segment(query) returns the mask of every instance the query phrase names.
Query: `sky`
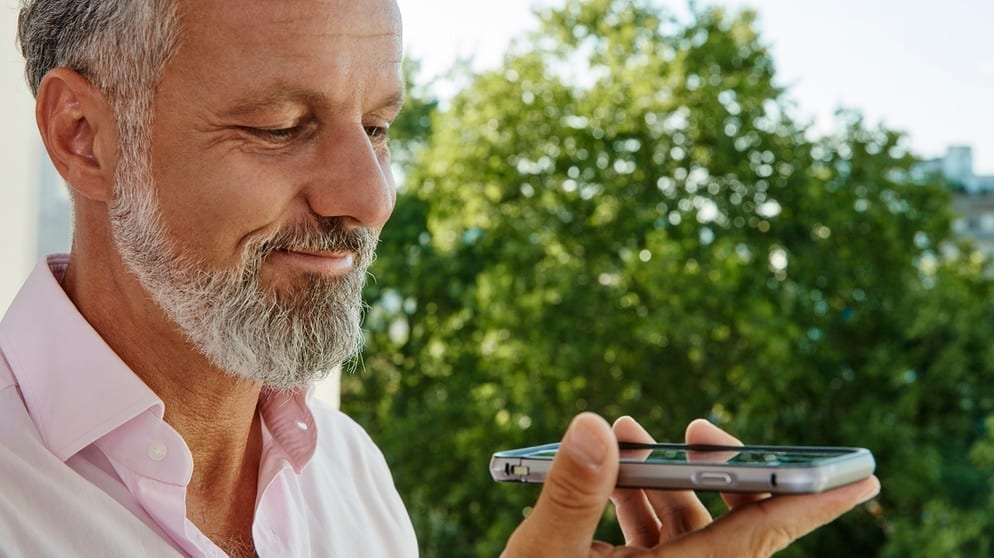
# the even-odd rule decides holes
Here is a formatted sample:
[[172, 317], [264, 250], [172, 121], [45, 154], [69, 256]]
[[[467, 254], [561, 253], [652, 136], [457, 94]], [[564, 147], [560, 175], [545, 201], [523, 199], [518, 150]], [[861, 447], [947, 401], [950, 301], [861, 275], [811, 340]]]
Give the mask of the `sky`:
[[[801, 114], [810, 119], [818, 130], [831, 130], [835, 110], [841, 106], [857, 108], [871, 121], [908, 133], [912, 147], [923, 157], [941, 156], [949, 145], [972, 145], [976, 173], [994, 175], [994, 0], [726, 0], [718, 3], [732, 8], [751, 7], [758, 11], [761, 37], [771, 47], [781, 84], [789, 86], [789, 95], [797, 102]], [[443, 73], [456, 58], [473, 57], [480, 68], [497, 65], [511, 39], [536, 26], [531, 7], [562, 6], [564, 0], [502, 0], [499, 4], [485, 0], [430, 0], [431, 10], [420, 8], [427, 0], [400, 0], [405, 22], [405, 43], [409, 53], [422, 60], [425, 77]], [[657, 0], [657, 4], [682, 14], [687, 12], [686, 1]], [[715, 4], [699, 0], [698, 5]]]

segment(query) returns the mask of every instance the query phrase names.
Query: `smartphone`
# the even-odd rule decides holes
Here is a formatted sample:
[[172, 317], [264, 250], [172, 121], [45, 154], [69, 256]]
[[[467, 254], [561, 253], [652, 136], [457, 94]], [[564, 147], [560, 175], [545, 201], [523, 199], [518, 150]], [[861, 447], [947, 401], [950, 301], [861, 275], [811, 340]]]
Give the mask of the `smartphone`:
[[[781, 446], [721, 446], [660, 443], [656, 444], [620, 443], [620, 467], [616, 486], [633, 488], [786, 494], [815, 493], [858, 481], [872, 475], [875, 469], [875, 460], [869, 449], [852, 447]], [[503, 482], [543, 483], [560, 444], [548, 444], [541, 446], [498, 452], [491, 458], [490, 471], [495, 481]]]

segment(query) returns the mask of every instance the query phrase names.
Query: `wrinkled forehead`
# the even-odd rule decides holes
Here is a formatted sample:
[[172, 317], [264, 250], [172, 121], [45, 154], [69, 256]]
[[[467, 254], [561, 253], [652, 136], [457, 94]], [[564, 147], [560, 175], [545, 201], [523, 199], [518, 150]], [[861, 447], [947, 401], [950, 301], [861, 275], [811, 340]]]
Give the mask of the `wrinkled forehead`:
[[399, 39], [402, 32], [401, 14], [396, 0], [178, 0], [178, 7], [184, 29], [195, 35], [199, 32], [216, 39], [242, 37], [255, 32], [258, 39], [284, 42], [302, 34], [319, 34], [330, 39], [341, 37], [356, 39], [395, 36]]
[[398, 87], [402, 54], [401, 21], [396, 1], [391, 0], [180, 0], [179, 13], [182, 29], [179, 44], [165, 70], [159, 92], [172, 89], [174, 96], [168, 100], [181, 104], [199, 98], [206, 103], [223, 104], [230, 96], [276, 87], [321, 94], [340, 104], [350, 100], [362, 105], [370, 96], [381, 97], [389, 95], [382, 89]]

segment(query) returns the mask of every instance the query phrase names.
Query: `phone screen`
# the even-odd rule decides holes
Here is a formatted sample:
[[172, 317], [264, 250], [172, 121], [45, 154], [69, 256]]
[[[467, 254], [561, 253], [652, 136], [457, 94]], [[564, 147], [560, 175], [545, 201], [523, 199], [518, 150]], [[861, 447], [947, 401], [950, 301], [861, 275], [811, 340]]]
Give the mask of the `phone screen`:
[[[648, 463], [726, 463], [732, 465], [771, 467], [782, 466], [811, 466], [832, 458], [848, 455], [855, 451], [850, 448], [826, 447], [793, 447], [745, 446], [741, 447], [669, 444], [652, 444], [620, 443], [620, 457], [622, 461], [634, 461]], [[546, 446], [538, 448], [532, 453], [521, 456], [539, 459], [553, 459], [558, 448]]]

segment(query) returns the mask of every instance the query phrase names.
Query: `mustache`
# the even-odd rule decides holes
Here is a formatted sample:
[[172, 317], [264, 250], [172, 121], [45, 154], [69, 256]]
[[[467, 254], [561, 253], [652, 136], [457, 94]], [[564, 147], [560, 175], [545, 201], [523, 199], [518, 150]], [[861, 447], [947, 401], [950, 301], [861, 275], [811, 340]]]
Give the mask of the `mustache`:
[[375, 230], [367, 227], [348, 227], [344, 218], [338, 217], [330, 217], [306, 221], [300, 221], [279, 229], [262, 239], [254, 250], [249, 250], [259, 259], [263, 259], [273, 252], [286, 250], [325, 251], [329, 252], [348, 251], [353, 253], [361, 263], [371, 263], [379, 238]]

